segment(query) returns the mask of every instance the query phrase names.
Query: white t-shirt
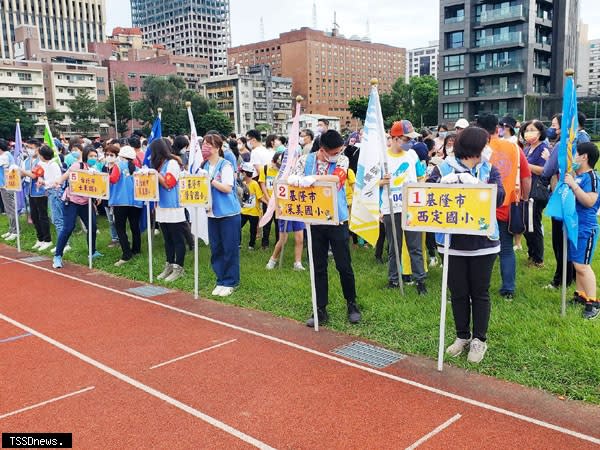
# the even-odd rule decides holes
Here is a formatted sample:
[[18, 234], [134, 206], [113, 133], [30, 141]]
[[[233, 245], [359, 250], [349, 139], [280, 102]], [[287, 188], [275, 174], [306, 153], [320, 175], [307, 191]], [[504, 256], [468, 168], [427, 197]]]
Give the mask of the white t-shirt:
[[270, 150], [261, 145], [255, 148], [251, 151], [250, 162], [252, 165], [256, 165], [263, 166], [270, 163], [274, 155], [274, 150]]
[[44, 172], [44, 176], [43, 176], [45, 187], [52, 187], [55, 182], [57, 182], [62, 175], [61, 169], [57, 162], [53, 160], [46, 162], [40, 160], [39, 165], [43, 168]]
[[0, 167], [8, 168], [9, 166], [9, 156], [8, 152], [3, 152], [1, 156], [0, 154]]
[[[184, 207], [176, 208], [162, 208], [157, 205], [156, 210], [156, 221], [160, 223], [177, 223], [186, 221], [185, 215]], [[170, 172], [178, 181], [181, 171], [179, 164], [176, 160], [169, 160], [167, 168], [167, 172]]]
[[[388, 160], [388, 170], [391, 175], [390, 186], [390, 195], [392, 200], [394, 213], [402, 212], [402, 186], [406, 183], [417, 182], [419, 177], [424, 176], [424, 166], [420, 164], [418, 155], [413, 150], [403, 151], [398, 154], [392, 153], [389, 149], [387, 154]], [[381, 189], [380, 204], [382, 214], [390, 214], [389, 201], [386, 196], [387, 188]]]
[[[208, 169], [209, 179], [214, 179], [219, 182], [229, 186], [234, 186], [234, 172], [233, 168], [230, 164], [224, 163], [219, 174], [214, 173], [216, 169], [217, 165], [212, 165], [209, 163], [204, 169]], [[212, 209], [207, 211], [207, 217], [214, 217]]]

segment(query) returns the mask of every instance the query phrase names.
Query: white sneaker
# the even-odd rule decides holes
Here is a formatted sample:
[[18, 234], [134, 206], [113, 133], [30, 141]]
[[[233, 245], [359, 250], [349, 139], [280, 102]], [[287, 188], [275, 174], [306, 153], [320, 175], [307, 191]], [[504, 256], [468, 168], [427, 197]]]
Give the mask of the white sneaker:
[[2, 237], [3, 239], [7, 237], [12, 233], [9, 232], [11, 231], [7, 232], [1, 235], [1, 239]]
[[41, 242], [40, 246], [38, 247], [38, 251], [44, 251], [51, 247], [53, 245], [52, 242]]
[[468, 354], [467, 360], [472, 363], [478, 363], [482, 361], [487, 350], [487, 346], [486, 342], [483, 342], [476, 338], [474, 338], [471, 342], [470, 346], [470, 350]]
[[222, 287], [218, 295], [221, 297], [225, 297], [230, 295], [233, 293], [235, 289], [232, 287]]
[[173, 269], [172, 264], [166, 262], [163, 270], [157, 277], [157, 280], [165, 279], [167, 277], [171, 274]]
[[307, 269], [305, 269], [300, 261], [296, 261], [293, 266], [293, 270], [298, 271], [304, 271]]
[[429, 258], [429, 267], [433, 268], [438, 266], [438, 262], [436, 257], [434, 256]]
[[453, 344], [450, 345], [446, 350], [447, 354], [453, 357], [457, 357], [468, 347], [471, 342], [471, 339], [456, 338]]
[[211, 295], [216, 296], [220, 295], [221, 290], [225, 287], [217, 285], [213, 290], [211, 294]]
[[156, 229], [154, 231], [154, 236], [158, 236], [160, 234], [160, 230]]
[[267, 262], [266, 268], [267, 270], [271, 270], [275, 268], [277, 264], [277, 260], [270, 258], [268, 264]]
[[64, 256], [64, 252], [65, 254], [66, 252], [71, 250], [71, 246], [67, 244], [64, 248], [63, 250], [63, 254]]
[[166, 277], [165, 280], [167, 282], [171, 282], [176, 280], [180, 278], [184, 273], [184, 269], [183, 267], [176, 264], [172, 264], [172, 270], [171, 274]]
[[5, 241], [9, 242], [12, 241], [16, 240], [18, 236], [16, 233], [12, 233], [5, 237]]
[[114, 264], [115, 267], [119, 267], [127, 263], [129, 261], [127, 260], [123, 260], [121, 259], [114, 263]]
[[42, 244], [42, 242], [40, 241], [36, 241], [36, 242], [32, 248], [30, 249], [34, 250], [38, 249]]

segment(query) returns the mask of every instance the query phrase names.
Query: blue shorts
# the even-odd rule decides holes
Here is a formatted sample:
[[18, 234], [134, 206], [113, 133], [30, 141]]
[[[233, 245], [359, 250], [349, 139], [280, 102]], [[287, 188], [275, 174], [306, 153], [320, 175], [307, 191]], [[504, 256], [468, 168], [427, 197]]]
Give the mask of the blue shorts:
[[[278, 221], [279, 231], [280, 232], [284, 232], [289, 233], [293, 232], [302, 231], [306, 228], [304, 222], [294, 221], [287, 221], [279, 219]], [[285, 225], [285, 230], [284, 228]]]
[[587, 265], [591, 264], [592, 258], [596, 247], [598, 236], [598, 228], [594, 228], [590, 230], [579, 230], [577, 250], [569, 240], [568, 245], [568, 260], [575, 263]]

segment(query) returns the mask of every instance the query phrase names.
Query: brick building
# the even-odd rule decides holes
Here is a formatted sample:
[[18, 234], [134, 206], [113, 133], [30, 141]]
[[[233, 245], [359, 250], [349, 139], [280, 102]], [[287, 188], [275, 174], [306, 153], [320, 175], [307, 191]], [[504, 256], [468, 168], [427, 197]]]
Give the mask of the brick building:
[[406, 49], [382, 44], [372, 43], [364, 39], [354, 38], [348, 39], [338, 34], [336, 29], [331, 33], [305, 28], [283, 33], [276, 39], [236, 47], [228, 49], [228, 63], [230, 68], [265, 64], [270, 66], [274, 76], [293, 78], [292, 96], [302, 95], [305, 100], [305, 113], [340, 117], [342, 127], [351, 125], [351, 115], [347, 108], [348, 101], [353, 97], [368, 96], [370, 89], [370, 80], [375, 77], [379, 79], [379, 92], [389, 92], [394, 82], [405, 75], [406, 67]]

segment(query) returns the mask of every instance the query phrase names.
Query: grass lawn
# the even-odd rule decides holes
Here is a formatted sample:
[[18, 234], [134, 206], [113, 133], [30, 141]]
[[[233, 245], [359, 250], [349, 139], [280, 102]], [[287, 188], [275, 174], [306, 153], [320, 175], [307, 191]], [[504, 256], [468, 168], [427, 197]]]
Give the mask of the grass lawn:
[[[546, 222], [546, 269], [528, 268], [526, 250], [517, 253], [517, 292], [514, 302], [507, 302], [498, 295], [499, 277], [498, 262], [493, 273], [491, 292], [493, 305], [488, 337], [489, 350], [481, 365], [468, 364], [465, 356], [447, 363], [547, 391], [573, 399], [600, 404], [600, 320], [586, 321], [581, 318], [581, 307], [568, 306], [566, 318], [560, 318], [560, 292], [541, 289], [550, 281], [555, 268], [550, 239], [550, 223]], [[363, 322], [357, 326], [350, 326], [346, 319], [345, 305], [334, 264], [330, 262], [330, 328], [376, 341], [399, 352], [437, 358], [441, 281], [441, 268], [431, 269], [427, 283], [430, 295], [418, 298], [414, 286], [405, 286], [405, 296], [385, 288], [387, 281], [387, 266], [375, 263], [372, 248], [352, 250], [359, 302], [363, 313]], [[287, 245], [283, 269], [270, 271], [264, 269], [271, 252], [259, 250], [246, 251], [248, 239], [246, 226], [241, 253], [242, 275], [241, 286], [233, 295], [221, 300], [235, 305], [267, 311], [278, 316], [288, 317], [303, 322], [312, 313], [309, 272], [292, 271], [291, 245]], [[94, 262], [94, 268], [139, 281], [147, 281], [147, 239], [143, 234], [143, 255], [118, 268], [112, 265], [120, 258], [120, 248], [107, 249], [110, 239], [106, 217], [100, 216], [97, 248], [105, 255]], [[199, 283], [201, 296], [209, 296], [214, 286], [214, 276], [209, 263], [209, 250], [201, 243], [199, 254]], [[72, 239], [73, 250], [65, 255], [66, 261], [87, 265], [86, 235], [76, 231]], [[193, 252], [187, 252], [185, 265], [186, 275], [170, 286], [193, 293]], [[34, 228], [21, 217], [22, 248], [28, 251], [35, 242]], [[161, 235], [154, 240], [154, 262], [155, 276], [161, 271], [165, 261], [162, 240]], [[454, 340], [454, 325], [450, 308], [448, 308], [446, 341]], [[0, 218], [0, 232], [7, 231], [7, 218], [4, 214]], [[597, 255], [593, 264], [596, 274], [600, 273], [600, 264]]]

